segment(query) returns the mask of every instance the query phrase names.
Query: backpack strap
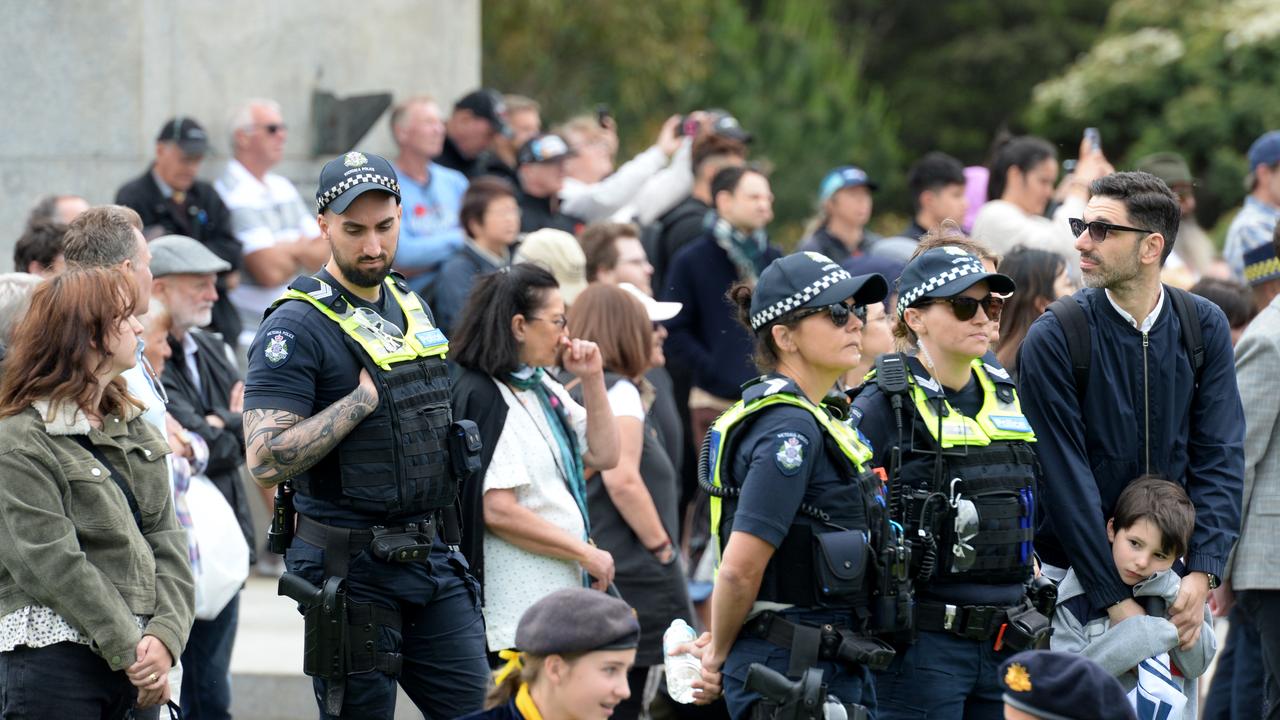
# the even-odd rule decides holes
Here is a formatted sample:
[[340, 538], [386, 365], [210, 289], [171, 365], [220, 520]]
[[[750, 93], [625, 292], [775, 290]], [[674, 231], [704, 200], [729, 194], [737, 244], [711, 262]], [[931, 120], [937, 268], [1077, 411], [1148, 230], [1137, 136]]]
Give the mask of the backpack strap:
[[1205, 363], [1205, 350], [1199, 316], [1195, 301], [1189, 292], [1175, 287], [1165, 286], [1169, 296], [1178, 315], [1181, 328], [1181, 339], [1188, 358], [1192, 366], [1196, 385], [1199, 385], [1202, 369]]
[[1069, 296], [1053, 301], [1046, 310], [1053, 312], [1063, 329], [1070, 356], [1077, 396], [1083, 399], [1088, 385], [1091, 350], [1091, 335], [1086, 315], [1074, 297]]

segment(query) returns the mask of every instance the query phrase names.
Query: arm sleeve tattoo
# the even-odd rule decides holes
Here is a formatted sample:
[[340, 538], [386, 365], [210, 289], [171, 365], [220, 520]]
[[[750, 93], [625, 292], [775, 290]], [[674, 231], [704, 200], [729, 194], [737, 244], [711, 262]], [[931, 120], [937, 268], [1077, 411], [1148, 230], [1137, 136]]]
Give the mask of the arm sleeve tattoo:
[[244, 412], [243, 421], [246, 446], [247, 465], [255, 481], [263, 487], [272, 487], [307, 470], [327, 454], [377, 407], [377, 399], [363, 387], [358, 387], [349, 394], [309, 419], [287, 411], [268, 409], [253, 409]]

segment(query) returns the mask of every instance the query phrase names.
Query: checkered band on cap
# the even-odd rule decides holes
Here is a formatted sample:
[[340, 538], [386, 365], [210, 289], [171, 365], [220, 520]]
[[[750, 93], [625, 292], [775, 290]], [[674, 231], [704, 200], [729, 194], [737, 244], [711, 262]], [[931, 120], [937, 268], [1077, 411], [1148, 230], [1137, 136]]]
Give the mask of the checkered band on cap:
[[799, 291], [777, 302], [752, 316], [751, 321], [752, 328], [756, 331], [787, 313], [803, 306], [812, 299], [841, 280], [851, 279], [852, 275], [844, 269], [837, 269], [825, 275]]
[[918, 300], [933, 291], [964, 276], [975, 274], [982, 274], [986, 272], [985, 267], [979, 262], [965, 262], [936, 275], [909, 290], [901, 295], [897, 304], [897, 313], [901, 317], [905, 310]]
[[1271, 257], [1267, 259], [1244, 266], [1244, 277], [1249, 284], [1253, 284], [1276, 277], [1280, 277], [1280, 258], [1275, 257]]
[[327, 206], [347, 190], [361, 183], [375, 183], [383, 186], [399, 196], [400, 191], [397, 180], [378, 173], [358, 173], [345, 178], [325, 191], [317, 200], [317, 212], [323, 211]]

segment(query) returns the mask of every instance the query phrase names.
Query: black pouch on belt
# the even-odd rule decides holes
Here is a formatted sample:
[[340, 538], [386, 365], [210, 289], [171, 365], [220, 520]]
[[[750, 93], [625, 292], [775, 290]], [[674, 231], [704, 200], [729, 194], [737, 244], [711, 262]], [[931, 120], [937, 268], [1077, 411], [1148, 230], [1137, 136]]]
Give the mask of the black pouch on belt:
[[818, 582], [817, 597], [819, 604], [828, 607], [841, 607], [865, 602], [865, 574], [868, 554], [867, 537], [859, 529], [814, 534], [814, 561], [815, 575]]
[[426, 562], [430, 554], [434, 537], [434, 522], [411, 524], [401, 528], [392, 529], [380, 527], [372, 527], [373, 538], [369, 546], [370, 552], [380, 561], [402, 563]]
[[1053, 630], [1049, 619], [1032, 606], [1026, 606], [1009, 612], [1007, 620], [1007, 627], [1003, 630], [1002, 644], [1015, 652], [1036, 648], [1047, 649], [1049, 640]]

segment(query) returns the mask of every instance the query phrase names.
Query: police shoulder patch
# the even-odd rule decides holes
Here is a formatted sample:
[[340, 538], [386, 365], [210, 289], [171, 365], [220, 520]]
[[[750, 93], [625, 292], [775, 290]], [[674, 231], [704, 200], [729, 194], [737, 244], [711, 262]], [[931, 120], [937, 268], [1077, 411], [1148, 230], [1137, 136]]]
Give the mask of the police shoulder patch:
[[266, 340], [264, 351], [264, 356], [269, 367], [276, 368], [286, 362], [290, 355], [296, 336], [291, 332], [281, 329], [272, 329], [265, 334]]
[[792, 432], [780, 432], [775, 436], [778, 443], [774, 458], [779, 471], [786, 476], [793, 476], [799, 472], [805, 461], [805, 452], [809, 442], [805, 436]]

